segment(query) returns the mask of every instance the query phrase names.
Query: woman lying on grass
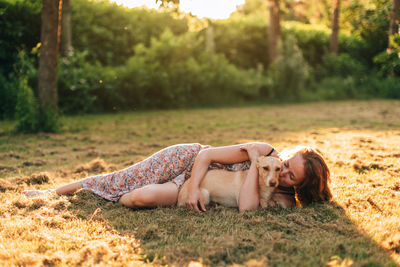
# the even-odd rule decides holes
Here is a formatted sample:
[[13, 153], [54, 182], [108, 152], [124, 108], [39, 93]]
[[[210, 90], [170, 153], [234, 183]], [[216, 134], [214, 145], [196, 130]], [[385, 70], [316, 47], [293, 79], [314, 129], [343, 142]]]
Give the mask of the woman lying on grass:
[[240, 211], [249, 210], [254, 210], [259, 208], [258, 172], [256, 166], [256, 159], [262, 155], [278, 157], [282, 159], [282, 166], [279, 178], [279, 186], [274, 193], [279, 195], [279, 205], [288, 207], [296, 206], [296, 196], [301, 205], [307, 205], [314, 202], [329, 201], [332, 197], [328, 184], [330, 177], [329, 170], [323, 158], [313, 149], [306, 147], [299, 147], [295, 150], [287, 151], [279, 154], [276, 150], [266, 143], [251, 143], [220, 147], [213, 147], [196, 143], [194, 144], [181, 144], [168, 147], [152, 155], [146, 159], [120, 171], [94, 176], [51, 190], [30, 190], [22, 192], [29, 197], [55, 191], [59, 195], [71, 194], [82, 188], [88, 189], [100, 196], [110, 201], [119, 202], [128, 207], [144, 207], [171, 206], [176, 204], [178, 196], [179, 187], [189, 178], [189, 191], [186, 206], [190, 209], [198, 212], [206, 210], [200, 196], [199, 184], [209, 169], [223, 169], [234, 171], [249, 170], [245, 181], [240, 190], [238, 205]]

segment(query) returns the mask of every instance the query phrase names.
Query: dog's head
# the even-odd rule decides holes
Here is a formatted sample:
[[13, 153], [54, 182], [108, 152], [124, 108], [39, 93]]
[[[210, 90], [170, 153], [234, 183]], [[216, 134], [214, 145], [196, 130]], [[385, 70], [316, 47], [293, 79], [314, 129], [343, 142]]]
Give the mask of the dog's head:
[[259, 174], [259, 180], [260, 186], [277, 187], [279, 184], [279, 174], [281, 170], [281, 162], [278, 158], [269, 156], [270, 157], [262, 156], [257, 159], [257, 166]]

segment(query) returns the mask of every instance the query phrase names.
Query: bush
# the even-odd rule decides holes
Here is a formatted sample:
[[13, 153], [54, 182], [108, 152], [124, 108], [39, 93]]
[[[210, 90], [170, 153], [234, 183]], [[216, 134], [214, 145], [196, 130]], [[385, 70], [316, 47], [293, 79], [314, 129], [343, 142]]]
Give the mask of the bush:
[[324, 55], [328, 53], [329, 49], [330, 35], [330, 31], [327, 27], [319, 25], [309, 25], [297, 22], [286, 22], [282, 24], [282, 32], [284, 36], [290, 35], [295, 37], [297, 46], [300, 48], [304, 58], [310, 66], [315, 67], [321, 64], [323, 60]]
[[211, 54], [204, 51], [202, 41], [198, 39], [195, 34], [190, 33], [180, 36], [174, 36], [170, 30], [166, 30], [159, 39], [153, 39], [150, 46], [138, 45], [135, 49], [135, 55], [128, 60], [127, 65], [120, 70], [119, 89], [125, 100], [124, 107], [159, 108], [190, 106], [196, 104], [202, 104], [209, 105], [215, 103], [224, 104], [246, 98], [256, 97], [261, 84], [260, 79], [255, 70], [243, 71], [238, 69], [227, 61], [224, 56]]
[[296, 41], [294, 37], [289, 35], [278, 45], [278, 55], [276, 59], [269, 69], [269, 72], [272, 78], [273, 84], [271, 93], [274, 98], [299, 99], [302, 91], [304, 90], [309, 78], [309, 69], [308, 65], [305, 61], [299, 48], [296, 44]]
[[17, 104], [17, 98], [19, 83], [18, 79], [14, 74], [10, 74], [7, 78], [5, 77], [0, 73], [0, 119], [11, 119], [14, 117], [16, 102]]
[[30, 50], [32, 48], [40, 41], [41, 7], [41, 1], [29, 0], [0, 0], [0, 73], [2, 73], [6, 76], [10, 73], [14, 71], [13, 66], [18, 60], [18, 52], [22, 49]]
[[366, 66], [349, 55], [349, 54], [344, 53], [337, 55], [332, 54], [328, 54], [323, 58], [323, 62], [321, 67], [316, 71], [317, 75], [317, 78], [323, 78], [331, 76], [337, 77], [341, 77], [345, 78], [349, 76], [361, 77], [365, 77], [369, 72]]
[[214, 30], [216, 52], [224, 54], [229, 61], [240, 68], [256, 68], [259, 63], [266, 67], [268, 63], [268, 58], [267, 54], [268, 48], [267, 21], [264, 17], [250, 16], [248, 17], [242, 17], [230, 18], [226, 20], [220, 20], [213, 24]]
[[60, 111], [65, 113], [72, 114], [92, 112], [107, 110], [112, 110], [116, 97], [118, 99], [115, 81], [116, 75], [114, 68], [110, 67], [104, 67], [99, 63], [89, 63], [87, 59], [87, 52], [79, 52], [75, 51], [71, 56], [59, 59], [60, 65], [58, 75], [58, 83], [59, 103]]
[[363, 46], [356, 52], [361, 53], [359, 59], [363, 58], [369, 67], [373, 67], [373, 58], [386, 49], [388, 44], [389, 13], [392, 4], [392, 0], [370, 0], [367, 5], [359, 1], [353, 1], [348, 7], [346, 12], [350, 14], [347, 17], [352, 27], [352, 31], [351, 34], [361, 40]]
[[322, 67], [318, 74], [319, 82], [316, 86], [317, 90], [307, 92], [303, 95], [305, 99], [311, 100], [324, 99], [332, 100], [347, 99], [359, 99], [382, 98], [400, 98], [400, 79], [395, 77], [385, 78], [376, 71], [368, 70], [367, 66], [359, 62], [347, 54], [341, 54], [337, 56], [333, 55], [329, 55], [324, 58], [324, 62]]
[[71, 5], [72, 13], [72, 39], [74, 48], [81, 51], [88, 50], [88, 59], [93, 63], [97, 61], [104, 65], [122, 65], [129, 57], [133, 55], [133, 47], [141, 42], [147, 47], [150, 43], [151, 38], [157, 38], [166, 28], [170, 28], [173, 33], [178, 35], [187, 32], [188, 28], [186, 19], [176, 19], [171, 12], [160, 12], [153, 10], [143, 9], [139, 8], [135, 9], [130, 9], [122, 7], [104, 0], [98, 1], [78, 0], [74, 0]]
[[33, 132], [37, 132], [39, 129], [39, 107], [36, 99], [31, 88], [28, 85], [27, 78], [21, 77], [20, 79], [18, 91], [17, 104], [15, 110], [15, 116], [17, 123], [15, 130], [18, 132], [28, 133]]
[[391, 76], [395, 76], [400, 77], [400, 34], [396, 34], [392, 36], [391, 35], [390, 42], [392, 47], [390, 51], [386, 51], [382, 52], [379, 54], [374, 58], [374, 62], [377, 66], [379, 69], [379, 74], [383, 77]]

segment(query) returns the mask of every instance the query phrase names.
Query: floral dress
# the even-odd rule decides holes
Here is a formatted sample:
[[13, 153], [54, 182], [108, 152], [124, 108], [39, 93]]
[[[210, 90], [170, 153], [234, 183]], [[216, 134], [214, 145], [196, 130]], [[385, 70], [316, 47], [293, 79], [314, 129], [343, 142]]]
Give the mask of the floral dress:
[[[179, 187], [190, 177], [195, 159], [199, 152], [203, 149], [210, 148], [211, 146], [194, 143], [192, 144], [184, 144], [174, 145], [161, 150], [142, 161], [122, 170], [111, 173], [98, 175], [86, 178], [82, 182], [82, 187], [92, 191], [96, 194], [108, 200], [117, 202], [121, 196], [125, 194], [149, 184], [160, 184], [172, 181]], [[212, 163], [208, 169], [225, 169], [229, 171], [237, 171], [249, 169], [250, 164], [249, 160], [244, 162], [233, 164], [226, 164]]]

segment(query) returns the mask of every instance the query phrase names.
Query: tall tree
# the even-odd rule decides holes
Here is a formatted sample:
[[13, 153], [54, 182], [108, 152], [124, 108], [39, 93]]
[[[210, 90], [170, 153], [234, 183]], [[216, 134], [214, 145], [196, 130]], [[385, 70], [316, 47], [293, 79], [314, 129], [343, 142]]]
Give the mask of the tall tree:
[[71, 0], [62, 0], [62, 35], [61, 33], [62, 42], [61, 46], [62, 50], [62, 54], [65, 56], [71, 54], [73, 50], [71, 34], [71, 10], [70, 6], [71, 4]]
[[389, 50], [390, 52], [393, 48], [393, 45], [390, 39], [393, 35], [398, 34], [400, 33], [399, 31], [400, 17], [400, 0], [392, 0], [392, 5], [390, 15], [389, 37], [388, 51]]
[[277, 50], [278, 44], [281, 38], [280, 18], [279, 14], [280, 10], [279, 4], [279, 0], [269, 0], [270, 22], [269, 21], [268, 36], [268, 48], [269, 64], [270, 64], [274, 61], [277, 56]]
[[338, 42], [339, 24], [340, 4], [341, 1], [339, 0], [333, 0], [333, 7], [331, 28], [332, 30], [331, 34], [330, 47], [330, 52], [337, 55], [338, 53], [339, 47]]
[[56, 116], [57, 112], [57, 60], [59, 47], [60, 33], [61, 20], [62, 0], [42, 0], [42, 14], [41, 37], [41, 43], [39, 65], [38, 85], [39, 91], [39, 100], [42, 117], [41, 118], [42, 123], [47, 124], [46, 119], [49, 115]]

